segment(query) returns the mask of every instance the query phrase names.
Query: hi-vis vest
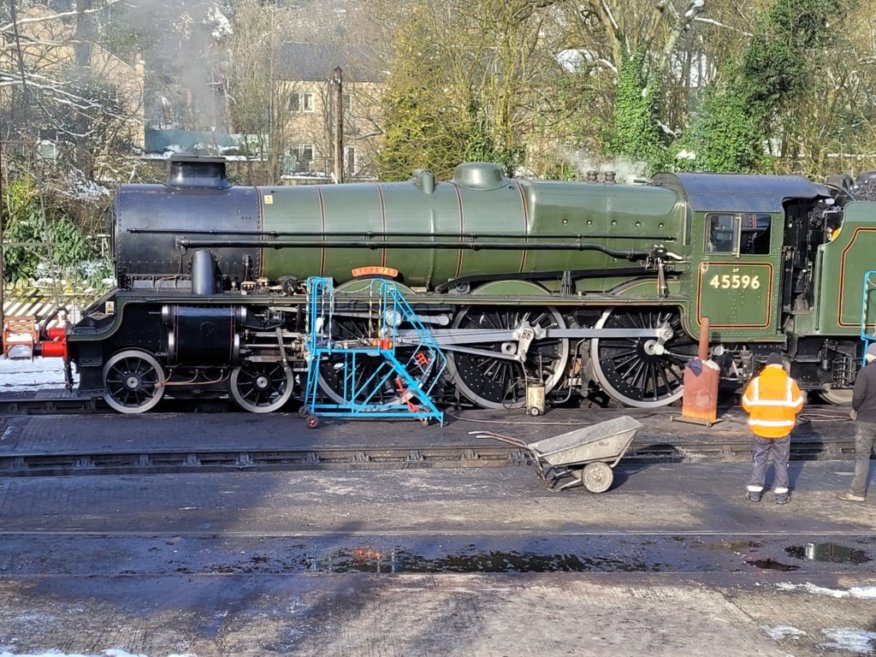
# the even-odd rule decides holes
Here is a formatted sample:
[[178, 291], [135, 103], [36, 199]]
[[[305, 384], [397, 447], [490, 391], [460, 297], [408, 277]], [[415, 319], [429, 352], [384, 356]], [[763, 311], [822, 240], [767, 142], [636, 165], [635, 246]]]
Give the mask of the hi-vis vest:
[[787, 375], [781, 365], [775, 364], [766, 367], [761, 374], [749, 383], [742, 398], [742, 406], [749, 414], [749, 425], [755, 434], [764, 438], [782, 438], [788, 435], [795, 425], [796, 415], [802, 410], [804, 402], [800, 391], [795, 381]]

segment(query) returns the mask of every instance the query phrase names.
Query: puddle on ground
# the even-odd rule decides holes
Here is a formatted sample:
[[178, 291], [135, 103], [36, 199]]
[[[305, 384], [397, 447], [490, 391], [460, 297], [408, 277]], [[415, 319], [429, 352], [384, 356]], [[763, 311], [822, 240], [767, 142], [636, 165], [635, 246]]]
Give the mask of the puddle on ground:
[[789, 556], [799, 559], [834, 563], [863, 564], [872, 560], [865, 551], [847, 547], [834, 543], [808, 543], [801, 546], [789, 546], [785, 550]]
[[761, 569], [781, 571], [781, 572], [785, 572], [798, 570], [800, 566], [781, 563], [770, 558], [765, 558], [767, 559], [746, 560], [746, 564], [754, 566]]
[[429, 558], [401, 550], [381, 552], [374, 549], [341, 550], [323, 558], [310, 558], [309, 562], [309, 572], [332, 573], [360, 572], [365, 573], [535, 573], [558, 572], [660, 572], [660, 566], [639, 561], [627, 561], [606, 557], [586, 557], [574, 554], [561, 554], [549, 555], [514, 551], [508, 552], [494, 551], [449, 555], [433, 558]]

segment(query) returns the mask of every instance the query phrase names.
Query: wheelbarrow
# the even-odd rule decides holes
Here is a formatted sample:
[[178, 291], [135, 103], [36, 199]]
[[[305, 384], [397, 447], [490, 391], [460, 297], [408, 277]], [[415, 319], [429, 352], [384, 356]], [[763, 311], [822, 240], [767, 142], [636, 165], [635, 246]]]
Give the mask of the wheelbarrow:
[[613, 469], [625, 454], [642, 424], [630, 416], [621, 416], [616, 418], [578, 429], [533, 443], [528, 443], [513, 437], [487, 431], [470, 432], [471, 434], [495, 439], [525, 450], [531, 454], [534, 467], [547, 488], [555, 493], [581, 484], [591, 493], [603, 493], [611, 487], [613, 480]]

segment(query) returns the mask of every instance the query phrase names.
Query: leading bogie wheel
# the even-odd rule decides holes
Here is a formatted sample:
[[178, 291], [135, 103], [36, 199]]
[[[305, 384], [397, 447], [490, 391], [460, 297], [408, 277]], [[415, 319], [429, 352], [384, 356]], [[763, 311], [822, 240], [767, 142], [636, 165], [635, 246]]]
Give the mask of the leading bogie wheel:
[[294, 377], [291, 368], [280, 362], [259, 363], [255, 362], [246, 362], [232, 370], [229, 383], [229, 391], [232, 398], [242, 409], [254, 413], [269, 413], [280, 409], [291, 397], [294, 385]]
[[613, 471], [610, 466], [602, 462], [594, 462], [586, 465], [581, 474], [582, 483], [587, 490], [593, 493], [601, 493], [606, 491], [611, 487], [613, 480]]
[[121, 413], [132, 414], [146, 412], [158, 404], [164, 394], [166, 381], [164, 370], [161, 365], [153, 355], [145, 351], [137, 349], [128, 349], [115, 354], [108, 360], [103, 369], [105, 391], [103, 398], [110, 407]]

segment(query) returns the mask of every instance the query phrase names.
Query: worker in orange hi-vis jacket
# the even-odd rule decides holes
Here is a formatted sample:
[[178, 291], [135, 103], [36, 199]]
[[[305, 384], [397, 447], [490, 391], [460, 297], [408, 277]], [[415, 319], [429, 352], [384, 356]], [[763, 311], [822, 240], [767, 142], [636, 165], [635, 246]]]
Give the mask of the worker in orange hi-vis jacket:
[[747, 488], [747, 498], [753, 502], [760, 502], [763, 494], [769, 457], [772, 453], [775, 469], [775, 500], [777, 504], [787, 504], [790, 500], [788, 466], [790, 451], [790, 434], [796, 423], [796, 416], [803, 408], [804, 400], [797, 384], [783, 369], [781, 353], [773, 352], [768, 355], [765, 367], [760, 374], [749, 382], [742, 399], [742, 406], [749, 414], [749, 425], [754, 434], [752, 448], [754, 466], [751, 480]]

